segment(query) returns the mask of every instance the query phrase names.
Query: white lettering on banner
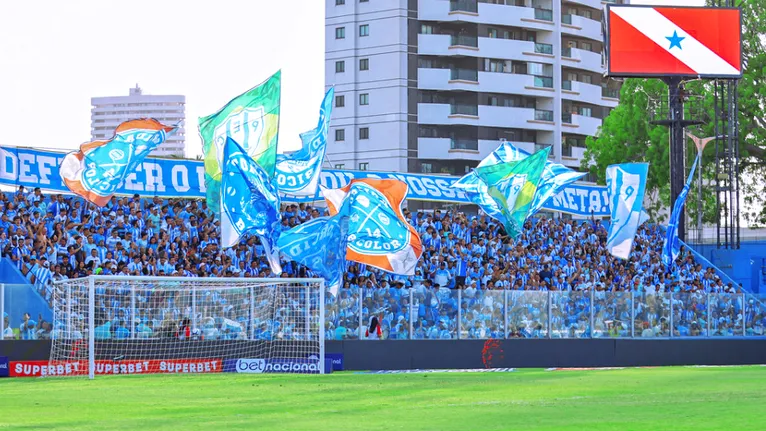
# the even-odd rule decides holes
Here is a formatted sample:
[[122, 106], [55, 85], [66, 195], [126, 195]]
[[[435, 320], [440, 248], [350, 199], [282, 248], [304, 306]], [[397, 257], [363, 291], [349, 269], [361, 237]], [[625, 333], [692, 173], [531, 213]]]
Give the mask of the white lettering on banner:
[[45, 185], [50, 184], [50, 180], [48, 177], [52, 173], [48, 166], [58, 166], [56, 158], [42, 155], [38, 155], [37, 158], [38, 172], [40, 179], [40, 183]]
[[29, 172], [30, 169], [35, 162], [35, 158], [33, 154], [27, 153], [19, 153], [18, 157], [19, 163], [19, 182], [26, 182], [35, 183], [39, 182], [38, 176]]
[[[159, 164], [148, 162], [143, 162], [143, 169], [146, 175], [146, 191], [148, 192], [152, 191], [161, 192], [165, 192], [166, 189], [163, 183], [162, 174], [162, 170]], [[155, 177], [155, 173], [157, 174]]]
[[206, 193], [205, 172], [204, 164], [201, 166], [197, 166], [196, 170], [197, 172], [198, 182], [201, 194], [205, 194]]
[[179, 363], [162, 361], [160, 364], [160, 372], [167, 373], [197, 373], [217, 371], [217, 361], [208, 361], [192, 363]]
[[0, 158], [0, 178], [12, 181], [16, 181], [18, 176], [18, 160], [16, 156], [12, 153], [2, 149], [2, 154]]
[[263, 373], [266, 368], [266, 359], [239, 359], [236, 363], [236, 369], [235, 367], [237, 373]]
[[143, 191], [143, 184], [137, 180], [137, 172], [141, 171], [141, 165], [136, 166], [136, 172], [132, 172], [126, 176], [123, 184], [126, 190], [135, 191]]
[[173, 188], [177, 191], [181, 193], [187, 193], [190, 189], [188, 182], [188, 171], [186, 167], [180, 164], [178, 164], [172, 167], [171, 174], [171, 181]]
[[602, 212], [608, 215], [610, 214], [610, 212], [609, 193], [607, 189], [603, 189], [601, 192], [602, 198]]
[[586, 200], [588, 196], [588, 191], [584, 189], [576, 189], [577, 196], [579, 197], [579, 204], [576, 208], [580, 211], [586, 211], [584, 210], [589, 207], [586, 203]]
[[602, 205], [601, 206], [600, 194], [599, 192], [595, 190], [591, 190], [589, 193], [590, 201], [590, 212], [594, 213], [596, 212], [600, 212]]
[[433, 180], [429, 178], [423, 178], [422, 183], [425, 188], [427, 193], [430, 194], [430, 198], [437, 198], [442, 196], [441, 190], [435, 185]]

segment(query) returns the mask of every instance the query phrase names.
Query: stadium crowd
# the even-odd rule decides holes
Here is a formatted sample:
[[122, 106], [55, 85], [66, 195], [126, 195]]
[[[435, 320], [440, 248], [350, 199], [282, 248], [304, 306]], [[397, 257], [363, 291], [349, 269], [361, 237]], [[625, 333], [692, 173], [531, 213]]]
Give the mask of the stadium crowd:
[[[682, 335], [732, 335], [742, 330], [746, 313], [750, 330], [762, 334], [766, 321], [766, 311], [759, 305], [747, 309], [735, 285], [723, 283], [712, 268], [706, 269], [684, 251], [671, 271], [661, 263], [662, 233], [657, 225], [644, 225], [639, 230], [630, 260], [624, 261], [612, 257], [605, 249], [607, 230], [599, 220], [572, 220], [542, 216], [527, 221], [523, 235], [515, 241], [507, 238], [501, 225], [486, 216], [470, 216], [457, 210], [403, 213], [420, 234], [424, 251], [413, 277], [397, 276], [350, 261], [342, 288], [336, 296], [328, 295], [326, 331], [329, 339], [357, 338], [360, 324], [373, 314], [382, 316], [382, 326], [387, 338], [456, 338], [459, 319], [462, 338], [486, 338], [504, 335], [530, 337], [555, 336], [667, 336], [670, 332], [670, 303], [677, 314], [673, 330]], [[22, 187], [15, 193], [0, 196], [0, 249], [48, 302], [52, 301], [53, 281], [102, 274], [193, 277], [273, 277], [261, 245], [253, 237], [235, 248], [220, 250], [220, 224], [204, 201], [116, 196], [102, 209], [73, 196], [44, 195], [38, 187], [30, 192]], [[322, 215], [322, 209], [302, 204], [284, 206], [282, 222], [285, 229]], [[295, 262], [283, 262], [283, 277], [304, 277], [312, 274]], [[207, 324], [222, 333], [224, 325], [248, 319], [232, 314], [228, 320], [218, 316]], [[717, 294], [720, 300], [708, 307], [705, 293]], [[161, 324], [164, 318], [159, 315], [147, 320]], [[508, 313], [502, 313], [507, 300]]]

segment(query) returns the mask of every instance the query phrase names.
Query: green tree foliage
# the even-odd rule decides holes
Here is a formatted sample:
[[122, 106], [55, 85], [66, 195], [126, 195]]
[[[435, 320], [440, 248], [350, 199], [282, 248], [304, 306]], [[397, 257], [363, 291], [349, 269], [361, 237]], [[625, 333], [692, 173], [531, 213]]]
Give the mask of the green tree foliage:
[[[655, 203], [648, 211], [655, 220], [664, 221], [659, 215], [659, 209], [669, 207], [669, 127], [650, 124], [654, 110], [650, 102], [667, 99], [667, 86], [658, 79], [627, 79], [623, 84], [620, 95], [620, 103], [604, 120], [598, 136], [588, 138], [582, 168], [596, 175], [600, 182], [605, 182], [605, 168], [611, 164], [630, 162], [650, 162], [647, 192]], [[738, 85], [739, 103], [738, 117], [740, 126], [739, 144], [742, 157], [740, 164], [741, 177], [740, 184], [746, 206], [741, 208], [744, 219], [751, 225], [766, 225], [766, 40], [766, 0], [750, 0], [740, 2], [743, 16], [743, 64], [745, 72]], [[693, 131], [700, 137], [713, 136], [715, 132], [714, 119], [714, 87], [711, 81], [693, 81], [685, 84], [687, 92], [698, 97], [696, 104], [702, 108], [696, 115], [710, 121]], [[703, 155], [703, 220], [707, 223], [716, 221], [715, 193], [712, 188], [715, 175], [715, 142], [710, 142]], [[687, 201], [687, 212], [690, 217], [696, 217], [697, 188], [695, 184]], [[689, 169], [694, 156], [694, 145], [689, 141]]]

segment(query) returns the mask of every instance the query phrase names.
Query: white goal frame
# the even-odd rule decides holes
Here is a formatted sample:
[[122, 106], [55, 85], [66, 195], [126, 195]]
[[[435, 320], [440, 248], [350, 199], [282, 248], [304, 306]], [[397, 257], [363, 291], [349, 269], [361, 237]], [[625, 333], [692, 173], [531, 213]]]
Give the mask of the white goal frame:
[[[238, 284], [247, 284], [251, 290], [249, 304], [250, 310], [249, 321], [251, 329], [246, 330], [248, 341], [254, 341], [252, 331], [255, 307], [252, 290], [258, 288], [252, 284], [267, 287], [277, 287], [281, 285], [305, 285], [308, 290], [313, 284], [318, 291], [318, 308], [310, 306], [311, 299], [310, 295], [306, 295], [306, 328], [309, 337], [308, 341], [313, 341], [310, 330], [310, 310], [318, 311], [318, 362], [319, 374], [324, 374], [330, 370], [325, 370], [325, 305], [326, 295], [325, 280], [321, 278], [283, 278], [187, 277], [122, 276], [92, 275], [83, 278], [54, 281], [54, 297], [62, 285], [71, 285], [80, 281], [82, 287], [87, 283], [87, 295], [88, 299], [87, 312], [87, 336], [84, 330], [82, 336], [87, 339], [88, 357], [88, 379], [94, 379], [96, 375], [96, 351], [95, 347], [96, 313], [96, 285], [98, 281], [109, 282], [155, 282], [184, 283], [191, 291], [192, 298], [199, 297], [196, 292], [218, 289], [242, 289], [246, 287], [237, 287]], [[54, 303], [53, 308], [53, 323], [57, 323], [57, 311], [66, 315], [71, 320], [72, 305], [70, 288], [70, 293], [58, 292], [64, 295], [66, 310], [58, 311], [60, 307]], [[135, 305], [136, 287], [131, 287], [131, 308], [133, 312], [130, 317], [131, 325], [135, 325], [137, 310]], [[219, 286], [212, 287], [203, 283], [219, 284]], [[192, 309], [196, 311], [196, 303], [192, 300]], [[50, 361], [52, 365], [54, 352], [52, 348]], [[192, 325], [197, 326], [196, 319], [192, 319]]]

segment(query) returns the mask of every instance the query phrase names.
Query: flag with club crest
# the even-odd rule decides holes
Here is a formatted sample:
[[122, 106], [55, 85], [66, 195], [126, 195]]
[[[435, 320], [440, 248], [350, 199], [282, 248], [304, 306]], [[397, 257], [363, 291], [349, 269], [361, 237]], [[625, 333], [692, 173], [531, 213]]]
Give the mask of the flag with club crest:
[[530, 214], [534, 197], [540, 182], [550, 150], [549, 147], [519, 161], [480, 167], [474, 170], [480, 180], [487, 185], [489, 195], [494, 201], [505, 219], [504, 225], [508, 235], [514, 238], [518, 237], [522, 232], [524, 222]]
[[276, 171], [277, 182], [280, 193], [296, 196], [308, 196], [315, 197], [325, 156], [329, 126], [334, 98], [334, 88], [330, 88], [326, 94], [322, 103], [317, 128], [300, 135], [302, 146], [298, 151], [288, 155], [277, 154]]
[[[81, 145], [80, 149], [65, 156], [60, 167], [60, 175], [64, 183], [72, 192], [101, 207], [107, 204], [118, 187], [129, 175], [133, 174], [150, 153], [164, 142], [168, 136], [177, 130], [177, 126], [166, 126], [153, 119], [136, 119], [121, 123], [116, 129], [114, 135], [110, 140], [89, 142]], [[146, 192], [150, 195], [156, 185], [146, 184]]]
[[674, 204], [669, 223], [666, 230], [666, 239], [663, 249], [662, 260], [668, 270], [672, 267], [680, 252], [680, 240], [678, 236], [678, 226], [680, 215], [691, 186], [697, 166], [700, 160], [701, 154], [701, 149], [697, 154], [691, 169], [689, 176], [685, 185]]
[[292, 261], [300, 263], [326, 280], [326, 286], [335, 296], [343, 280], [343, 276], [346, 270], [346, 258], [348, 243], [348, 230], [349, 224], [348, 205], [343, 205], [339, 213], [329, 217], [322, 217], [310, 220], [282, 233], [278, 241], [280, 251]]
[[401, 206], [407, 194], [408, 186], [404, 182], [393, 179], [368, 179], [353, 179], [348, 185], [339, 189], [322, 189], [330, 214], [338, 214], [347, 204], [349, 218], [347, 260], [358, 262], [400, 275], [413, 275], [417, 262], [422, 254], [422, 243], [417, 231], [406, 220], [402, 212]]
[[220, 214], [222, 248], [235, 247], [245, 235], [254, 235], [258, 236], [265, 250], [272, 271], [278, 275], [282, 272], [279, 257], [278, 239], [281, 232], [280, 199], [276, 188], [269, 176], [246, 152], [238, 143], [229, 137], [225, 143], [222, 164]]
[[199, 129], [203, 144], [207, 206], [217, 213], [220, 208], [220, 188], [223, 155], [226, 139], [230, 137], [239, 144], [252, 159], [259, 165], [270, 179], [274, 176], [275, 170], [280, 111], [281, 72], [277, 72], [263, 83], [236, 97], [215, 113], [199, 119]]
[[606, 171], [606, 181], [610, 204], [611, 218], [606, 246], [608, 251], [614, 256], [623, 259], [627, 259], [631, 253], [636, 232], [643, 218], [643, 203], [649, 165], [645, 163], [626, 163], [628, 164], [610, 165]]
[[[549, 199], [556, 195], [568, 185], [584, 177], [585, 173], [577, 172], [563, 165], [549, 161], [547, 161], [530, 210], [530, 215], [537, 213]], [[505, 224], [502, 213], [491, 197], [487, 194], [487, 186], [478, 177], [476, 173], [472, 171], [453, 184], [451, 187], [461, 189], [472, 202], [480, 207], [491, 217]], [[516, 147], [509, 142], [505, 142], [479, 163], [478, 167], [491, 166], [503, 163], [518, 161], [530, 156], [530, 153]]]

